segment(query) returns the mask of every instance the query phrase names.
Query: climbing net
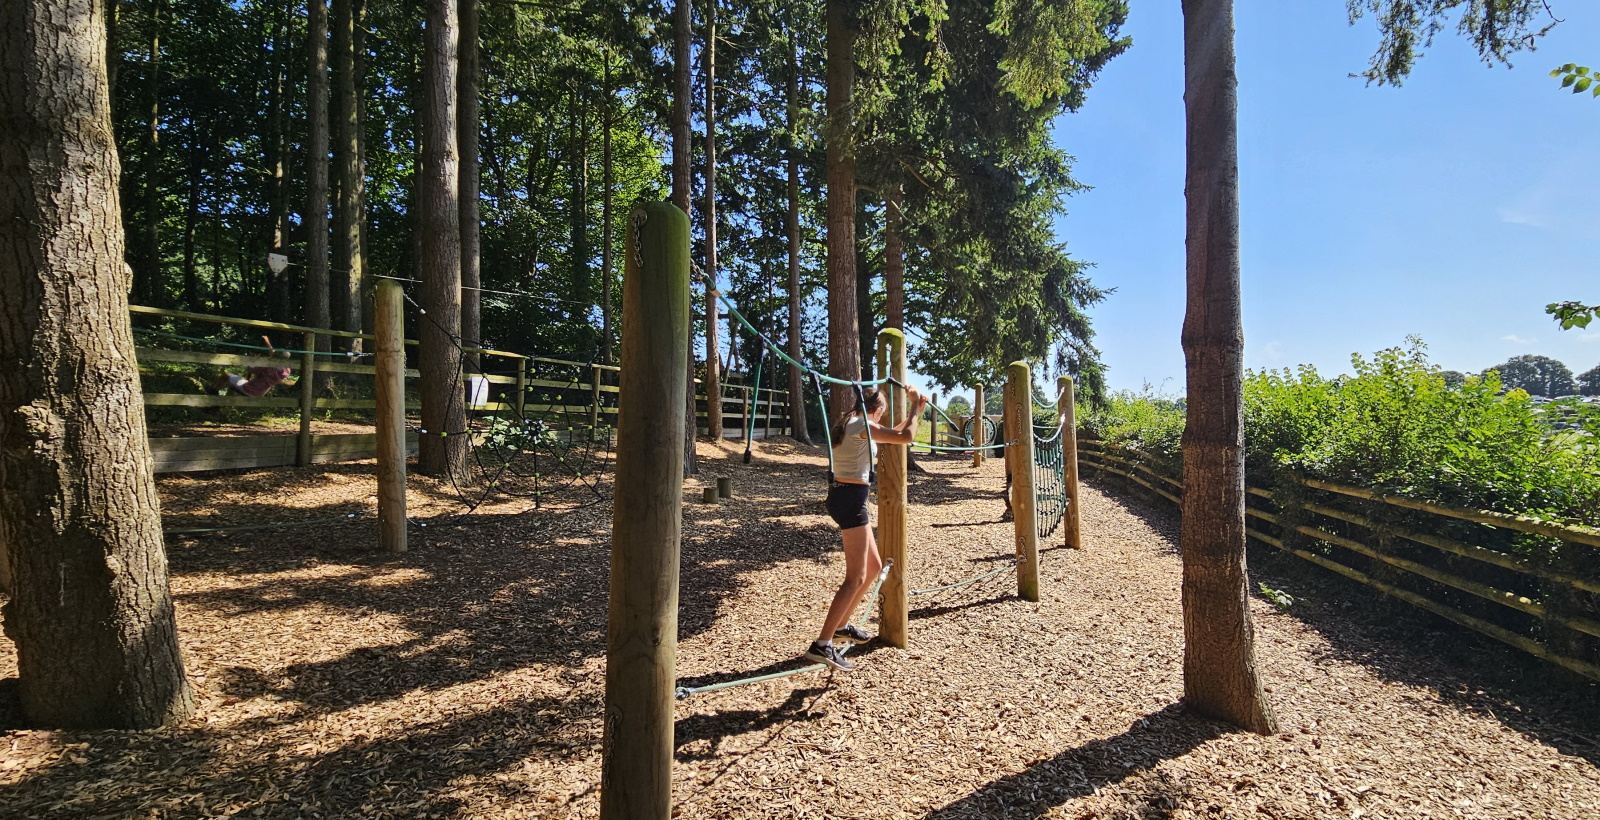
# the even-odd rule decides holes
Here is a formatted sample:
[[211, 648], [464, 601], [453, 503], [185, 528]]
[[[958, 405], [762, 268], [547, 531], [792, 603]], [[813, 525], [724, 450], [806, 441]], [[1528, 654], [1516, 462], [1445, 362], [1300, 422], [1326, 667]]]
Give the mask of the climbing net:
[[[598, 379], [592, 353], [585, 362], [529, 356], [526, 382], [509, 375], [486, 373], [475, 361], [459, 337], [434, 324], [451, 342], [456, 357], [448, 390], [467, 399], [466, 424], [460, 430], [428, 431], [410, 420], [406, 423], [421, 436], [460, 437], [468, 453], [464, 463], [447, 460], [447, 482], [464, 508], [455, 519], [471, 514], [493, 498], [531, 499], [535, 509], [568, 490], [578, 493], [576, 498], [566, 497], [580, 507], [603, 501], [602, 481], [611, 464], [613, 428], [599, 423], [598, 386], [584, 381], [585, 372]], [[405, 298], [424, 321], [434, 321], [408, 294]]]
[[1036, 501], [1035, 508], [1037, 534], [1042, 537], [1052, 534], [1061, 523], [1067, 509], [1068, 499], [1066, 491], [1065, 462], [1063, 440], [1064, 425], [1058, 423], [1052, 432], [1048, 429], [1035, 426], [1034, 471]]

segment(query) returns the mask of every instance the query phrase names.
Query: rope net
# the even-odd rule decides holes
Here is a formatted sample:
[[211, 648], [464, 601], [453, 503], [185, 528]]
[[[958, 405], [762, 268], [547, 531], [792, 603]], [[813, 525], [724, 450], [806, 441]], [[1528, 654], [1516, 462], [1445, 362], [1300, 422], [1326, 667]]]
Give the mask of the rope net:
[[1035, 472], [1034, 476], [1036, 495], [1035, 515], [1038, 535], [1042, 537], [1052, 534], [1062, 521], [1067, 507], [1063, 437], [1063, 428], [1059, 424], [1048, 437], [1039, 436], [1041, 429], [1035, 426]]

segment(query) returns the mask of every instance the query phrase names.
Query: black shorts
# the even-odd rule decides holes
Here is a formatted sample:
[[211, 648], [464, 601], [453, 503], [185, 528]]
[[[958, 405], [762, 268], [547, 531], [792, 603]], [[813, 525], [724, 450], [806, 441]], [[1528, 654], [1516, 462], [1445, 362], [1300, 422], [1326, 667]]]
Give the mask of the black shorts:
[[843, 483], [835, 483], [830, 488], [826, 502], [828, 513], [843, 531], [870, 525], [867, 503], [870, 487], [866, 485]]

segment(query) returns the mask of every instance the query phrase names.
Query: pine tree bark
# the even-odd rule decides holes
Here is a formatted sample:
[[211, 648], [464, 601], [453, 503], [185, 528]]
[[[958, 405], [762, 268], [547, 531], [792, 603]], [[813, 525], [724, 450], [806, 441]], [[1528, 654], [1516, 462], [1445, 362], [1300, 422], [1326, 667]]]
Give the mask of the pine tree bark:
[[426, 7], [422, 124], [422, 158], [418, 187], [421, 228], [420, 288], [425, 315], [418, 324], [423, 434], [419, 446], [419, 468], [424, 474], [469, 479], [466, 440], [460, 433], [465, 430], [464, 384], [457, 341], [461, 333], [461, 283], [460, 202], [457, 107], [456, 103], [459, 33], [457, 0], [428, 0]]
[[[786, 233], [788, 260], [788, 289], [787, 341], [790, 358], [803, 362], [800, 277], [800, 201], [798, 127], [799, 64], [797, 39], [791, 22], [788, 40], [788, 70], [786, 78], [786, 119], [787, 141], [786, 152], [787, 196]], [[789, 406], [793, 438], [804, 444], [811, 444], [806, 411], [804, 373], [792, 365], [789, 369]]]
[[112, 130], [106, 68], [104, 3], [99, 0], [36, 0], [0, 5], [0, 117], [9, 127], [0, 130], [0, 384], [0, 529], [14, 593], [4, 610], [4, 632], [16, 645], [21, 699], [26, 719], [37, 727], [150, 729], [186, 718], [194, 706], [179, 650], [128, 311], [124, 237], [118, 202], [118, 163]]
[[[690, 116], [692, 90], [690, 57], [692, 33], [692, 0], [675, 0], [673, 23], [674, 51], [673, 86], [671, 120], [672, 150], [672, 177], [671, 202], [686, 214], [691, 213], [691, 173], [692, 139]], [[683, 471], [686, 476], [697, 475], [698, 469], [695, 442], [697, 433], [694, 344], [691, 321], [686, 368], [687, 381]]]
[[707, 10], [705, 44], [705, 101], [703, 114], [705, 122], [705, 169], [704, 217], [707, 293], [705, 301], [706, 343], [707, 355], [704, 384], [707, 401], [708, 435], [713, 442], [721, 442], [724, 433], [720, 395], [720, 364], [718, 354], [718, 301], [714, 292], [718, 286], [716, 187], [717, 179], [715, 86], [716, 81], [717, 0], [707, 0]]
[[[826, 106], [828, 120], [826, 154], [827, 182], [827, 220], [826, 231], [828, 292], [829, 374], [836, 379], [858, 380], [862, 373], [861, 339], [858, 331], [856, 265], [856, 177], [853, 138], [853, 103], [854, 49], [858, 29], [848, 0], [826, 0], [827, 75]], [[855, 404], [854, 390], [836, 386], [831, 390], [830, 409], [833, 418], [841, 418]]]
[[[354, 0], [332, 0], [332, 70], [337, 86], [334, 96], [334, 163], [337, 180], [336, 227], [333, 268], [339, 272], [333, 292], [337, 313], [333, 318], [338, 329], [359, 333], [362, 326], [362, 297], [366, 278], [362, 239], [365, 218], [361, 208], [364, 198], [364, 171], [358, 136], [360, 121], [360, 79], [356, 72], [355, 45], [356, 14]], [[362, 349], [361, 339], [349, 338], [347, 350], [358, 352]]]
[[[328, 25], [326, 0], [307, 0], [308, 16], [307, 148], [307, 204], [302, 223], [306, 232], [305, 322], [309, 327], [330, 328], [329, 281], [329, 209], [328, 205], [329, 151]], [[315, 350], [329, 350], [329, 338], [318, 335]]]
[[1182, 336], [1187, 368], [1187, 421], [1183, 436], [1182, 599], [1185, 626], [1184, 699], [1193, 711], [1263, 734], [1276, 732], [1277, 722], [1264, 694], [1255, 656], [1247, 584], [1242, 410], [1243, 338], [1241, 310], [1236, 80], [1232, 0], [1184, 0], [1187, 151], [1187, 307]]
[[890, 188], [885, 200], [885, 261], [884, 280], [886, 296], [886, 327], [904, 331], [904, 252], [902, 236], [903, 214], [903, 190], [898, 184]]
[[[480, 66], [479, 29], [480, 0], [460, 0], [460, 30], [458, 90], [458, 146], [460, 153], [460, 197], [462, 337], [465, 347], [481, 347], [480, 251], [481, 247], [479, 132], [480, 126], [479, 79]], [[466, 358], [468, 370], [475, 373], [482, 372], [480, 354], [468, 353]]]

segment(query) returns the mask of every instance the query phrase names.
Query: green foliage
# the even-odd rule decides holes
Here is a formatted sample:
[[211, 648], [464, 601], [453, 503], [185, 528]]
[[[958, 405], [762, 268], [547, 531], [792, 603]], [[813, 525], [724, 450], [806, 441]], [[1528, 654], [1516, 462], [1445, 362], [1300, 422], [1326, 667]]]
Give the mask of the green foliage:
[[1280, 611], [1287, 612], [1290, 607], [1294, 604], [1295, 600], [1292, 596], [1283, 591], [1271, 588], [1265, 583], [1258, 584], [1262, 596], [1275, 605]]
[[1561, 21], [1554, 17], [1547, 0], [1346, 0], [1351, 24], [1368, 15], [1374, 19], [1383, 38], [1363, 75], [1370, 83], [1399, 85], [1411, 73], [1417, 59], [1450, 24], [1477, 49], [1484, 62], [1506, 64], [1514, 52], [1534, 49], [1536, 40], [1554, 28]]
[[1489, 369], [1498, 372], [1500, 384], [1506, 389], [1522, 389], [1531, 395], [1553, 397], [1572, 394], [1576, 389], [1570, 369], [1564, 364], [1552, 358], [1539, 355], [1522, 355], [1511, 358], [1506, 362]]
[[1600, 305], [1585, 305], [1579, 302], [1571, 301], [1547, 304], [1545, 312], [1553, 317], [1561, 326], [1563, 330], [1578, 328], [1586, 328], [1592, 320], [1600, 316]]
[[1600, 396], [1600, 364], [1575, 377], [1575, 382], [1581, 395], [1588, 396]]
[[1567, 63], [1551, 71], [1549, 76], [1561, 78], [1561, 88], [1571, 88], [1573, 94], [1580, 94], [1586, 91], [1590, 91], [1592, 97], [1600, 97], [1600, 83], [1593, 82], [1599, 74], [1592, 75], [1589, 67]]
[[[1600, 525], [1600, 411], [1576, 402], [1555, 414], [1534, 404], [1522, 389], [1503, 390], [1495, 370], [1452, 387], [1428, 358], [1420, 340], [1412, 339], [1407, 347], [1383, 350], [1370, 357], [1352, 356], [1353, 375], [1326, 380], [1312, 368], [1248, 373], [1244, 386], [1247, 465], [1260, 481], [1279, 468], [1333, 481], [1379, 488], [1422, 500]], [[1114, 393], [1104, 409], [1089, 416], [1082, 425], [1088, 433], [1146, 452], [1169, 463], [1177, 461], [1184, 417], [1180, 405], [1172, 399], [1151, 395], [1148, 389], [1140, 394]]]

